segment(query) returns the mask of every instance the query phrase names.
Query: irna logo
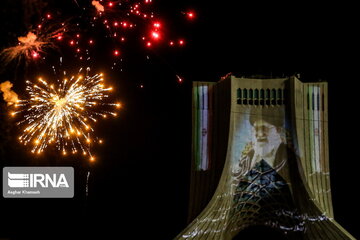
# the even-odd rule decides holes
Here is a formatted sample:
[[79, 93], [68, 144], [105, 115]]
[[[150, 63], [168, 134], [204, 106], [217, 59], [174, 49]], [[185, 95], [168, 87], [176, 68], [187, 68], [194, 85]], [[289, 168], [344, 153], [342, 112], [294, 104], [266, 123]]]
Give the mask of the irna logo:
[[74, 169], [71, 167], [3, 167], [3, 196], [6, 198], [72, 198], [74, 195]]
[[40, 174], [42, 173], [30, 174], [12, 173], [8, 172], [8, 186], [12, 188], [36, 188], [38, 187], [47, 188], [50, 186], [55, 188], [64, 187], [69, 188], [69, 185], [66, 178], [64, 174]]

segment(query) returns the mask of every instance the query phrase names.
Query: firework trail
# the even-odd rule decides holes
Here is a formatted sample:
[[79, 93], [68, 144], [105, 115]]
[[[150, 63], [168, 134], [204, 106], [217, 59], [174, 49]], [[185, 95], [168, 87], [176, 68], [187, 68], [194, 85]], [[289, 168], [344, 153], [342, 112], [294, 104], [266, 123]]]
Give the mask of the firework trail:
[[39, 83], [35, 84], [26, 80], [27, 85], [26, 90], [30, 97], [28, 100], [19, 100], [15, 106], [20, 109], [11, 113], [12, 117], [18, 114], [23, 115], [23, 119], [17, 124], [24, 127], [23, 132], [18, 140], [25, 145], [31, 145], [31, 153], [41, 154], [49, 145], [55, 145], [58, 150], [64, 155], [70, 153], [74, 154], [80, 151], [85, 156], [90, 156], [91, 161], [96, 160], [90, 150], [90, 146], [97, 143], [101, 144], [103, 140], [97, 138], [94, 133], [94, 129], [92, 125], [96, 123], [98, 118], [107, 118], [107, 116], [117, 116], [114, 110], [121, 107], [120, 103], [112, 103], [106, 102], [113, 87], [105, 87], [102, 73], [88, 76], [89, 67], [86, 72], [86, 76], [79, 75], [70, 77], [59, 80], [55, 83], [49, 83], [41, 78], [39, 78]]
[[89, 183], [90, 171], [87, 172], [86, 181], [86, 186], [85, 190], [86, 194], [86, 197], [88, 197], [89, 191]]

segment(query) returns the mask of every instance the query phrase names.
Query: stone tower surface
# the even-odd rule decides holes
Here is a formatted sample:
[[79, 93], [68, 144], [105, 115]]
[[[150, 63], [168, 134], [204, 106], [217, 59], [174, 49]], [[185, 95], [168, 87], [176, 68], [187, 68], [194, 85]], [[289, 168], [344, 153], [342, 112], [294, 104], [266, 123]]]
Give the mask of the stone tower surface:
[[231, 240], [243, 230], [252, 226], [266, 226], [274, 229], [291, 239], [355, 239], [334, 220], [331, 197], [328, 145], [327, 82], [303, 83], [295, 77], [272, 79], [239, 78], [229, 75], [217, 83], [203, 82], [195, 82], [193, 86], [193, 151], [189, 212], [190, 224], [174, 239], [198, 239]]

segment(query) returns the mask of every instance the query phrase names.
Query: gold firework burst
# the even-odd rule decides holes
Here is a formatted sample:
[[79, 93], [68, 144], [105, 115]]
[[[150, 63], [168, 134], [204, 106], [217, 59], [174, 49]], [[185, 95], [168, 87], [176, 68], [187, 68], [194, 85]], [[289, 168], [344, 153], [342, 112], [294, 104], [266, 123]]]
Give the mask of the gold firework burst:
[[91, 145], [97, 143], [101, 144], [103, 140], [96, 138], [93, 126], [99, 118], [107, 118], [107, 116], [117, 116], [116, 109], [121, 107], [121, 103], [106, 102], [113, 87], [104, 87], [103, 74], [96, 74], [91, 76], [87, 76], [78, 75], [58, 80], [58, 84], [49, 83], [42, 78], [38, 78], [39, 84], [35, 84], [27, 80], [26, 90], [30, 97], [28, 100], [19, 100], [15, 106], [21, 109], [11, 113], [12, 117], [18, 114], [23, 114], [23, 120], [19, 121], [17, 125], [24, 126], [23, 132], [18, 140], [25, 145], [31, 145], [31, 152], [37, 154], [41, 154], [50, 144], [54, 144], [59, 151], [64, 155], [71, 153], [74, 154], [80, 151], [85, 156], [90, 156], [91, 162], [95, 159], [90, 150]]

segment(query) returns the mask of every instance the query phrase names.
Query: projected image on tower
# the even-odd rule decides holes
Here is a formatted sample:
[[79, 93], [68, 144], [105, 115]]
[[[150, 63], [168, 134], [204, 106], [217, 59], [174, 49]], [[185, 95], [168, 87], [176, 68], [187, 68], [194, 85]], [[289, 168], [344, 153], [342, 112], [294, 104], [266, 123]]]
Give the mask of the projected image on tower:
[[286, 153], [285, 149], [286, 145], [285, 127], [284, 120], [284, 108], [270, 108], [268, 109], [263, 109], [260, 111], [256, 109], [246, 111], [245, 114], [239, 114], [235, 122], [237, 123], [234, 139], [233, 143], [234, 143], [232, 151], [233, 153], [233, 165], [236, 170], [242, 173], [246, 173], [262, 160], [264, 160], [268, 165], [277, 170], [279, 170], [284, 164], [286, 160]]

